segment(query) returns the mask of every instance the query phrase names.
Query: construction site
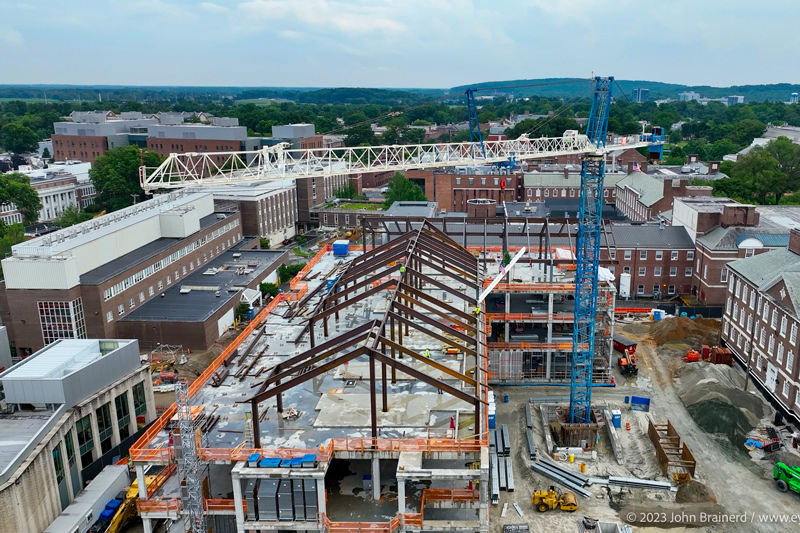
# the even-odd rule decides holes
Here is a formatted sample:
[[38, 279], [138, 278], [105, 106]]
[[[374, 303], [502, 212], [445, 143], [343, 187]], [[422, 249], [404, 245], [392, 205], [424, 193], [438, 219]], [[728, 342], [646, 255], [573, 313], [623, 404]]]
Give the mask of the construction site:
[[[305, 531], [387, 533], [403, 531], [555, 531], [649, 531], [700, 527], [728, 531], [793, 531], [797, 526], [758, 523], [757, 513], [799, 516], [797, 453], [786, 445], [795, 429], [772, 418], [774, 411], [760, 396], [742, 390], [743, 374], [718, 347], [719, 322], [698, 317], [667, 317], [659, 309], [617, 308], [612, 274], [600, 265], [600, 248], [616, 252], [602, 222], [604, 153], [613, 78], [596, 78], [586, 136], [423, 147], [392, 152], [373, 146], [339, 154], [358, 168], [399, 169], [461, 164], [480, 147], [485, 161], [499, 163], [561, 151], [582, 154], [580, 213], [578, 220], [500, 217], [361, 217], [362, 245], [343, 240], [324, 245], [282, 293], [266, 305], [193, 383], [175, 382], [175, 401], [129, 450], [139, 486], [138, 508], [147, 533], [164, 523], [169, 531]], [[326, 172], [324, 154], [280, 148], [253, 158], [253, 168], [230, 155], [233, 180], [261, 180], [271, 172], [281, 176]], [[181, 168], [171, 156], [141, 183], [148, 189], [219, 178]], [[622, 145], [660, 148], [664, 138], [651, 135], [621, 141]]]

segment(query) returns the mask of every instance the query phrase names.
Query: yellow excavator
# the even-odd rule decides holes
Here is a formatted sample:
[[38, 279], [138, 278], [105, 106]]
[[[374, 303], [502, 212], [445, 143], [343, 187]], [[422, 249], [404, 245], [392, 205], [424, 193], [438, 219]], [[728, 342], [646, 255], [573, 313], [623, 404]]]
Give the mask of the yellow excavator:
[[[135, 479], [131, 486], [127, 491], [119, 494], [116, 499], [122, 502], [111, 519], [105, 532], [108, 533], [120, 533], [131, 518], [137, 514], [137, 508], [136, 501], [139, 497], [138, 484]], [[156, 476], [145, 476], [147, 486], [154, 480]]]
[[573, 512], [579, 509], [575, 496], [571, 493], [567, 492], [562, 494], [557, 491], [553, 485], [547, 490], [540, 490], [534, 491], [532, 498], [532, 503], [538, 512], [546, 512], [550, 510], [560, 509], [561, 511]]

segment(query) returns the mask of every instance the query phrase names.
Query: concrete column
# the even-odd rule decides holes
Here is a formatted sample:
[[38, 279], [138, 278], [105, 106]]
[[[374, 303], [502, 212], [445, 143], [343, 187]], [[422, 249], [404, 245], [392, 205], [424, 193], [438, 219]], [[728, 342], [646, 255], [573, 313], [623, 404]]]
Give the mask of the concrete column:
[[110, 413], [112, 425], [112, 442], [113, 446], [118, 446], [121, 442], [119, 430], [118, 418], [116, 408], [116, 403], [115, 399], [116, 397], [113, 393], [109, 401], [110, 407]]
[[[552, 316], [554, 308], [554, 294], [550, 293], [548, 296], [548, 311], [547, 334], [547, 343], [552, 343], [552, 335], [553, 325]], [[546, 372], [546, 379], [551, 379], [552, 363], [553, 351], [547, 351]]]
[[320, 479], [316, 479], [317, 498], [318, 502], [317, 501], [318, 512], [323, 514], [327, 514], [326, 504], [326, 500], [325, 483], [323, 478], [318, 478]]
[[241, 479], [237, 477], [233, 477], [232, 481], [233, 489], [233, 495], [235, 507], [235, 513], [237, 526], [237, 530], [242, 527], [245, 519], [243, 504], [244, 503], [243, 498], [241, 484], [242, 483]]
[[144, 518], [143, 516], [142, 520], [143, 526], [143, 532], [146, 533], [153, 533], [153, 531], [152, 522], [150, 518]]
[[91, 428], [93, 435], [94, 451], [93, 456], [93, 460], [99, 459], [103, 454], [100, 439], [99, 427], [97, 421], [97, 415], [96, 410], [94, 404], [92, 404], [92, 409], [90, 417], [91, 424]]
[[133, 397], [133, 392], [131, 387], [126, 388], [126, 395], [128, 403], [129, 414], [130, 418], [129, 425], [129, 432], [131, 435], [135, 434], [138, 428], [136, 422], [136, 418], [134, 402]]
[[377, 501], [380, 500], [381, 491], [380, 468], [380, 464], [379, 459], [376, 457], [372, 459], [372, 470], [373, 492], [373, 499]]
[[139, 499], [147, 499], [147, 489], [145, 480], [144, 465], [137, 463], [135, 465], [135, 469], [139, 494]]
[[406, 479], [397, 479], [397, 487], [398, 513], [402, 516], [405, 512], [405, 491]]

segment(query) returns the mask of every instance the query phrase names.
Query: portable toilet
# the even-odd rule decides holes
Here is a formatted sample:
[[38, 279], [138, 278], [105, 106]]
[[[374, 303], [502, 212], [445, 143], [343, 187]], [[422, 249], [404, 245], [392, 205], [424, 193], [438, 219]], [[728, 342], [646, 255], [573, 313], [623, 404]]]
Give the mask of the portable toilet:
[[621, 428], [621, 411], [617, 409], [613, 409], [612, 411], [611, 409], [613, 427], [617, 428]]
[[338, 240], [333, 243], [333, 255], [339, 257], [344, 257], [348, 255], [349, 251], [350, 241], [348, 240]]

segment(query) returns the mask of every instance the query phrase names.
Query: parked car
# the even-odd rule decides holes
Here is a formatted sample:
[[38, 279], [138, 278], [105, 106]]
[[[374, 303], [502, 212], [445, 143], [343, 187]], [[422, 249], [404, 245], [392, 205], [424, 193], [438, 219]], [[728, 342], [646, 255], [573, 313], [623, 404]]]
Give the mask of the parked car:
[[289, 238], [288, 239], [284, 239], [282, 242], [283, 245], [288, 245], [292, 243], [293, 241], [293, 239]]
[[389, 187], [387, 186], [382, 188], [381, 188], [380, 192], [381, 194], [385, 194], [389, 191]]

